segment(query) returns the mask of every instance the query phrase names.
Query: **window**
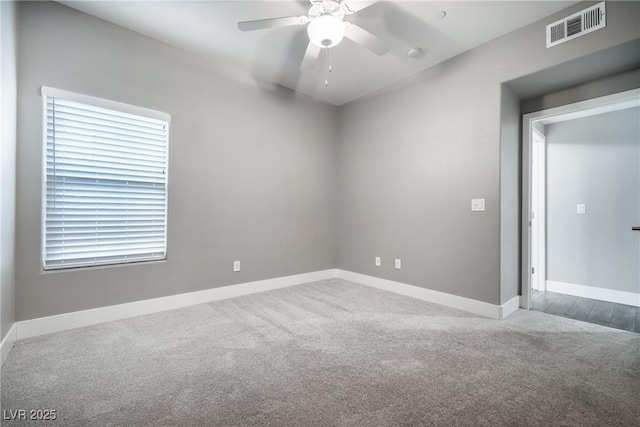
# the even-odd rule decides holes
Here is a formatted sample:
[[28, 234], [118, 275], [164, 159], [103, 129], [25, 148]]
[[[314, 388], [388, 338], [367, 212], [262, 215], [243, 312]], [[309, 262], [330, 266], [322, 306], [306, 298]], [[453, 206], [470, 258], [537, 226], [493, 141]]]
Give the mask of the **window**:
[[50, 88], [43, 87], [44, 118], [43, 243], [43, 266], [46, 270], [166, 259], [168, 135], [169, 114]]

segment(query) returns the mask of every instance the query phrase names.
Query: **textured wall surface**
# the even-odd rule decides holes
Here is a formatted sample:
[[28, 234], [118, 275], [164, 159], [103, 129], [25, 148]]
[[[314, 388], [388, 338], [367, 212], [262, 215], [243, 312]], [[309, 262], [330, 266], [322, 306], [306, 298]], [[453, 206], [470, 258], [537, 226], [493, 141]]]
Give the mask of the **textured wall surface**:
[[[499, 38], [429, 69], [393, 89], [340, 108], [340, 203], [339, 268], [497, 304], [505, 303], [517, 290], [512, 273], [518, 266], [518, 257], [502, 253], [513, 247], [513, 236], [519, 233], [517, 215], [519, 202], [512, 192], [513, 169], [504, 164], [504, 154], [514, 159], [514, 132], [506, 132], [502, 120], [514, 118], [513, 111], [501, 111], [501, 105], [514, 110], [517, 103], [515, 99], [504, 103], [502, 84], [596, 52], [615, 47], [640, 38], [637, 22], [640, 5], [636, 2], [607, 2], [607, 28], [549, 49], [545, 46], [545, 26], [587, 6], [583, 3]], [[470, 212], [471, 198], [486, 198], [486, 212]], [[402, 258], [402, 270], [393, 269], [393, 258]], [[383, 257], [383, 267], [374, 267], [374, 255]]]
[[[19, 320], [336, 267], [501, 305], [517, 293], [517, 257], [511, 253], [518, 234], [513, 178], [517, 162], [513, 127], [517, 98], [502, 89], [502, 83], [599, 51], [606, 50], [638, 38], [637, 18], [640, 6], [637, 2], [608, 2], [607, 28], [547, 50], [544, 45], [544, 26], [585, 6], [580, 4], [451, 59], [377, 95], [339, 108], [321, 105], [281, 88], [271, 86], [161, 43], [55, 3], [26, 2], [20, 5], [19, 40], [19, 139], [17, 156], [16, 309]], [[42, 138], [40, 85], [87, 94], [171, 113], [168, 249], [167, 262], [43, 273], [40, 263]], [[470, 199], [485, 198], [486, 212], [470, 212]], [[232, 273], [232, 261], [242, 260], [242, 272]], [[393, 258], [402, 258], [402, 270], [393, 269]], [[383, 267], [374, 267], [373, 256], [383, 257]]]
[[[335, 242], [336, 108], [296, 97], [292, 91], [259, 85], [250, 78], [226, 73], [222, 68], [203, 63], [198, 57], [58, 4], [28, 2], [21, 5], [19, 111], [17, 258], [17, 311], [19, 320], [287, 275], [327, 269], [335, 266]], [[42, 100], [38, 89], [43, 85], [168, 112], [172, 116], [169, 147], [168, 259], [164, 262], [42, 273], [40, 255], [42, 147]], [[241, 260], [242, 272], [232, 273], [233, 260]]]

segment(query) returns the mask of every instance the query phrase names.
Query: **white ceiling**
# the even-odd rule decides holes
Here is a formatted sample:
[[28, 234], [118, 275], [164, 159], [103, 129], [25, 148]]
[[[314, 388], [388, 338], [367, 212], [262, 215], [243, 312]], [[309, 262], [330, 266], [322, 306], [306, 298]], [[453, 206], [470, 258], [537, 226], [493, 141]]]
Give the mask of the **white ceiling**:
[[[341, 105], [388, 86], [429, 67], [509, 32], [550, 15], [578, 2], [574, 1], [381, 1], [345, 18], [390, 43], [391, 51], [382, 57], [347, 39], [331, 50], [333, 71], [329, 77], [329, 87], [324, 86], [325, 73], [324, 56], [320, 57], [314, 69], [302, 72], [298, 69], [308, 43], [306, 27], [296, 26], [248, 32], [237, 30], [237, 22], [283, 16], [306, 15], [309, 3], [305, 1], [59, 1], [65, 5], [175, 46], [207, 57], [246, 72], [257, 78], [281, 85], [334, 105]], [[425, 50], [425, 57], [417, 60], [408, 58], [406, 53], [410, 47], [419, 47]], [[357, 10], [367, 3], [353, 0], [348, 4]], [[447, 11], [443, 20], [435, 17], [438, 11]]]

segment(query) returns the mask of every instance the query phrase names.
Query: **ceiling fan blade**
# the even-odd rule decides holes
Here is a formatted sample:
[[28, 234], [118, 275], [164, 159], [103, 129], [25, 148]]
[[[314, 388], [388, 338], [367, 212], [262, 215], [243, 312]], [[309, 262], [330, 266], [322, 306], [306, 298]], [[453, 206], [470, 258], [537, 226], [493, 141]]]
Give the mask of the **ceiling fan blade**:
[[309, 43], [304, 56], [301, 64], [300, 69], [302, 71], [314, 68], [316, 62], [321, 50], [322, 49], [311, 42]]
[[344, 36], [361, 45], [367, 49], [381, 56], [390, 51], [390, 45], [376, 36], [354, 24], [348, 24], [345, 35]]
[[352, 0], [354, 1], [343, 2], [342, 7], [344, 11], [347, 15], [355, 13], [360, 11], [373, 5], [373, 4], [378, 3], [378, 0]]
[[266, 29], [286, 26], [303, 25], [309, 22], [308, 16], [291, 16], [289, 17], [284, 17], [238, 22], [237, 27], [242, 31], [249, 31]]

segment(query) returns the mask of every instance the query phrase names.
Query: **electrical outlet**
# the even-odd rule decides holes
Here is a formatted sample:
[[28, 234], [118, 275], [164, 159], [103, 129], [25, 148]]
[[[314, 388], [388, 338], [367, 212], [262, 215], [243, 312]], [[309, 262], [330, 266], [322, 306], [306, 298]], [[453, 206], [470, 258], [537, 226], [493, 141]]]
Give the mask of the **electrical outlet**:
[[485, 199], [472, 199], [471, 204], [471, 210], [474, 211], [485, 211]]
[[235, 272], [239, 272], [240, 270], [240, 261], [234, 261], [233, 264], [233, 271]]
[[375, 257], [375, 266], [380, 267], [381, 265], [381, 258], [379, 257]]
[[577, 204], [576, 210], [577, 214], [584, 215], [586, 214], [586, 204]]
[[400, 270], [401, 268], [401, 259], [395, 259], [395, 269], [396, 269]]

